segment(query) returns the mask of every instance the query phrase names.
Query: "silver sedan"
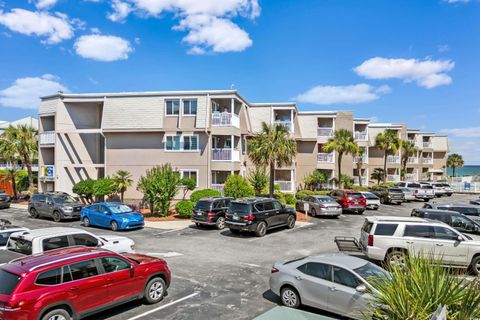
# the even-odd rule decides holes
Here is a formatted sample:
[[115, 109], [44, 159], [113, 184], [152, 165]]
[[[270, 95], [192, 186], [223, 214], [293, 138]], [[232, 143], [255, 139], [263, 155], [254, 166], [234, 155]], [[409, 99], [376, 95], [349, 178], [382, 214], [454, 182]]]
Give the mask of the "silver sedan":
[[354, 319], [365, 319], [365, 315], [368, 311], [368, 300], [373, 298], [368, 292], [375, 289], [368, 282], [368, 278], [379, 276], [388, 276], [388, 272], [381, 268], [365, 260], [359, 258], [341, 254], [325, 254], [321, 255], [301, 258], [280, 262], [273, 265], [270, 278], [270, 289], [281, 298], [282, 304], [288, 307], [295, 308], [305, 305], [321, 309]]
[[307, 196], [305, 199], [297, 201], [296, 206], [296, 210], [301, 212], [305, 212], [313, 216], [330, 216], [337, 217], [341, 215], [342, 211], [342, 207], [332, 198], [328, 196], [315, 195], [311, 196]]

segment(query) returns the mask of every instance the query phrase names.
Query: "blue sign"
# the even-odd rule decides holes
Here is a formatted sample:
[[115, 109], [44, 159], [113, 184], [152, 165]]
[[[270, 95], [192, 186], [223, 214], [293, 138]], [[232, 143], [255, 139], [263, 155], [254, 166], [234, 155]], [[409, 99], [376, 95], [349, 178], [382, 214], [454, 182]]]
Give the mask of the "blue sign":
[[471, 188], [471, 184], [467, 182], [465, 182], [464, 185], [464, 190], [470, 190]]
[[55, 171], [55, 170], [54, 166], [46, 166], [44, 170], [44, 176], [47, 177], [54, 177]]

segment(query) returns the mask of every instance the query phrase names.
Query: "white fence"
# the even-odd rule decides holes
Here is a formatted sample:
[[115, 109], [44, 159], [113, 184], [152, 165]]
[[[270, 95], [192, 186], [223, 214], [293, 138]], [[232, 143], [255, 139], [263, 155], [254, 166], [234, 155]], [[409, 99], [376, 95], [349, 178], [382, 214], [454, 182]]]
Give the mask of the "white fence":
[[466, 182], [456, 182], [452, 183], [451, 184], [452, 189], [453, 188], [455, 192], [463, 192], [480, 193], [480, 182], [474, 182], [470, 183]]

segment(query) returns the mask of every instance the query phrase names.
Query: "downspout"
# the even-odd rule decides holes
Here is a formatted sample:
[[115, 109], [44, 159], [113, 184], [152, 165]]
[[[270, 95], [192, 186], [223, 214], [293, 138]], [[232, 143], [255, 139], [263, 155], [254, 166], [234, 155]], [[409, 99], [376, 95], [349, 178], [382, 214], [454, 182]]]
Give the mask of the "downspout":
[[208, 138], [207, 149], [207, 188], [211, 188], [211, 141], [211, 131], [209, 134], [208, 127], [210, 126], [209, 111], [211, 107], [210, 94], [207, 93], [207, 97], [206, 118], [206, 124], [204, 129], [206, 134]]

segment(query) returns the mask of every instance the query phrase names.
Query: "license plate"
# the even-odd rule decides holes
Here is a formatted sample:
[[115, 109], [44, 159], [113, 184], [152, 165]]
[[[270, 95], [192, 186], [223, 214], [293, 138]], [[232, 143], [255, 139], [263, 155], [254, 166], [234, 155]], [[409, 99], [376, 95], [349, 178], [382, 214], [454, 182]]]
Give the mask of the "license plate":
[[201, 216], [202, 214], [202, 212], [197, 212], [197, 214], [196, 212], [197, 216]]
[[239, 220], [239, 217], [235, 215], [234, 217], [233, 215], [233, 220]]

